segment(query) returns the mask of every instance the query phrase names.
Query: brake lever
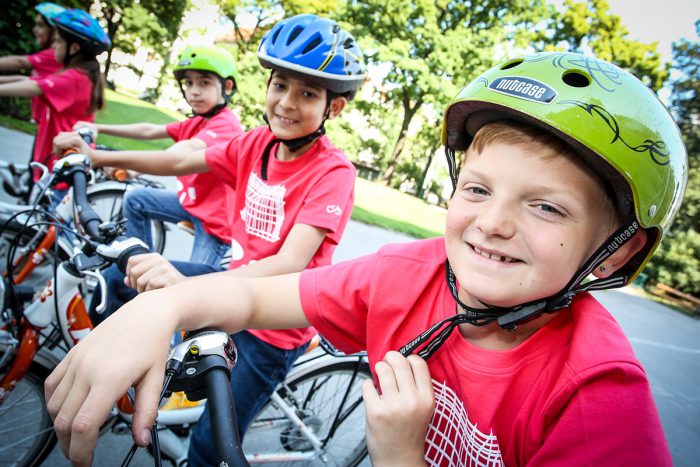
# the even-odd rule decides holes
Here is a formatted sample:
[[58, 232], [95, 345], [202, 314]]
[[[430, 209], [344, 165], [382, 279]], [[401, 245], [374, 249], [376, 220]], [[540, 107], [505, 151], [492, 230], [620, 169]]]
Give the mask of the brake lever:
[[100, 301], [98, 305], [95, 310], [97, 314], [101, 315], [105, 311], [106, 307], [106, 293], [107, 289], [106, 282], [99, 270], [94, 271], [90, 270], [85, 270], [87, 271], [83, 271], [83, 274], [96, 278], [99, 284], [100, 290]]

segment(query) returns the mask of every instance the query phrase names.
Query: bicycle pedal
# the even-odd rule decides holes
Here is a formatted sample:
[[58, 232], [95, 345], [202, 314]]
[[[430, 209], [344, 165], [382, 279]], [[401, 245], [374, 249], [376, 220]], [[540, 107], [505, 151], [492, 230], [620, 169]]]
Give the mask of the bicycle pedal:
[[189, 401], [186, 396], [184, 392], [176, 392], [160, 407], [160, 411], [175, 410], [195, 407], [204, 403], [204, 400], [198, 401]]

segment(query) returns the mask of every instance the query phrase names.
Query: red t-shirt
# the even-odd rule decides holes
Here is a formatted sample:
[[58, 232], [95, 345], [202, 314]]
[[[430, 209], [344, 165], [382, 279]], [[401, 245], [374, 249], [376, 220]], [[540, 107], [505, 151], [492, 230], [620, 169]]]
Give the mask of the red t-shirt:
[[[62, 68], [62, 65], [55, 60], [55, 55], [53, 49], [49, 47], [34, 54], [29, 55], [26, 57], [32, 66], [30, 76], [36, 78], [41, 78], [57, 72]], [[30, 99], [32, 116], [35, 122], [39, 123], [45, 109], [41, 99], [38, 97], [33, 97]]]
[[[591, 465], [671, 465], [671, 458], [645, 373], [617, 322], [591, 295], [577, 295], [569, 309], [561, 311], [547, 324], [514, 349], [501, 351], [488, 350], [471, 344], [456, 330], [428, 361], [436, 399], [436, 408], [426, 437], [425, 456], [429, 465]], [[341, 350], [352, 353], [366, 348], [372, 366], [390, 350], [398, 350], [432, 325], [456, 313], [456, 304], [446, 285], [444, 239], [438, 238], [384, 247], [377, 254], [301, 273], [300, 293], [304, 312], [315, 328]]]
[[[228, 220], [228, 202], [233, 199], [234, 192], [231, 187], [222, 182], [220, 178], [210, 172], [186, 175], [177, 177], [178, 181], [178, 198], [184, 209], [202, 222], [205, 231], [225, 243], [229, 243], [231, 239], [230, 224]], [[198, 115], [180, 122], [174, 122], [165, 126], [168, 134], [175, 142], [197, 138], [201, 140], [209, 147], [227, 142], [243, 132], [240, 122], [233, 112], [228, 108], [224, 108], [208, 120]]]
[[[206, 159], [210, 169], [236, 190], [235, 203], [231, 211], [233, 231], [233, 244], [232, 259], [229, 267], [233, 269], [276, 254], [280, 249], [293, 226], [298, 223], [314, 226], [328, 231], [323, 241], [307, 267], [312, 268], [331, 263], [332, 255], [348, 223], [353, 205], [355, 173], [354, 167], [340, 150], [333, 146], [328, 138], [323, 136], [302, 156], [292, 161], [279, 161], [274, 157], [276, 146], [272, 148], [267, 170], [267, 181], [263, 181], [260, 176], [263, 150], [274, 137], [267, 127], [259, 127], [244, 134], [228, 144], [207, 148]], [[315, 332], [309, 328], [295, 330], [251, 331], [256, 336], [277, 347], [287, 349], [295, 348], [309, 340]]]
[[94, 114], [90, 113], [90, 104], [93, 85], [89, 78], [82, 72], [74, 68], [70, 68], [42, 78], [35, 77], [31, 78], [36, 81], [43, 93], [39, 98], [45, 106], [45, 111], [43, 116], [39, 121], [33, 157], [33, 161], [42, 163], [52, 170], [57, 157], [52, 151], [52, 141], [59, 132], [66, 131], [72, 131], [73, 125], [79, 121], [94, 122]]

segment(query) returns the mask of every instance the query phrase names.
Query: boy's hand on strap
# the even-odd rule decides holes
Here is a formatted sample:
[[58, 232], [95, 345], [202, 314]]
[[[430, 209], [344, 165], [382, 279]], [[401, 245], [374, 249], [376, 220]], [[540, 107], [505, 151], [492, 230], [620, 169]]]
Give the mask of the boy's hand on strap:
[[155, 253], [137, 255], [130, 258], [127, 264], [125, 283], [128, 286], [136, 289], [139, 293], [162, 288], [167, 287], [182, 281], [186, 278], [167, 260], [159, 254]]
[[[60, 157], [64, 150], [75, 148], [80, 153], [88, 156], [92, 161], [92, 151], [83, 139], [76, 132], [61, 132], [53, 139], [54, 152]], [[95, 163], [94, 159], [92, 163]]]
[[45, 395], [49, 413], [53, 419], [61, 450], [77, 466], [90, 465], [100, 429], [116, 401], [133, 385], [136, 389], [135, 410], [132, 426], [134, 441], [144, 447], [150, 439], [149, 429], [156, 419], [158, 399], [162, 385], [170, 338], [177, 325], [177, 319], [165, 300], [156, 293], [138, 296], [111, 316], [73, 348], [47, 379], [45, 383]]
[[364, 381], [362, 389], [367, 417], [367, 443], [371, 460], [373, 466], [395, 465], [393, 466], [425, 465], [423, 453], [426, 433], [434, 410], [434, 398], [432, 382], [426, 362], [418, 356], [412, 355], [406, 358], [397, 352], [391, 351], [386, 354], [385, 359], [374, 366], [381, 391], [381, 396], [371, 381]]

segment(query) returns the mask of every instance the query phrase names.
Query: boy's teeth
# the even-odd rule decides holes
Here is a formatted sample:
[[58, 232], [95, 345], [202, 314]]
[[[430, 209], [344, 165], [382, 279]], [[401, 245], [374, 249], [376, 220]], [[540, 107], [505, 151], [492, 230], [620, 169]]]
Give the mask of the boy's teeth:
[[496, 261], [509, 262], [513, 262], [516, 260], [514, 259], [506, 256], [502, 256], [495, 254], [490, 254], [484, 251], [483, 251], [476, 247], [473, 247], [474, 251], [483, 256], [490, 259]]

